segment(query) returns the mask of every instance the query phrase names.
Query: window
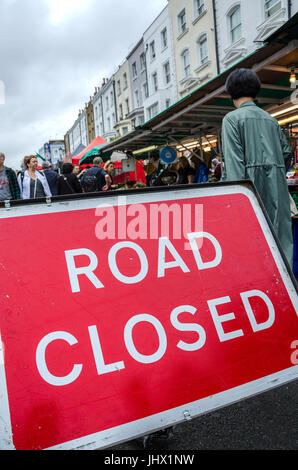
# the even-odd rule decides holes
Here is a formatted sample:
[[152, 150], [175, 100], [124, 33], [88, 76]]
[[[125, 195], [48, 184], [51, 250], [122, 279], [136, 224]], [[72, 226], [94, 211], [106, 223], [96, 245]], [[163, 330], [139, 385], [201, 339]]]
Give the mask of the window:
[[140, 60], [141, 70], [142, 71], [146, 69], [146, 62], [145, 55], [143, 52], [140, 56]]
[[241, 14], [240, 7], [239, 5], [233, 9], [229, 16], [231, 42], [233, 43], [240, 39], [241, 37]]
[[111, 124], [110, 117], [107, 118], [108, 126], [108, 132], [111, 131]]
[[281, 1], [279, 0], [265, 0], [265, 14], [266, 18], [270, 17], [276, 13], [281, 7]]
[[144, 116], [142, 115], [140, 115], [138, 119], [138, 121], [139, 125], [143, 125], [144, 123]]
[[167, 28], [164, 28], [161, 32], [161, 39], [162, 49], [165, 49], [167, 46]]
[[190, 74], [190, 64], [189, 55], [189, 51], [187, 48], [182, 54], [181, 56], [182, 60], [182, 67], [184, 75], [184, 77], [188, 77]]
[[164, 78], [165, 84], [169, 84], [171, 80], [170, 67], [170, 65], [168, 61], [165, 65], [164, 63], [163, 69], [164, 73]]
[[109, 103], [108, 96], [106, 96], [106, 110], [110, 109], [109, 108]]
[[170, 99], [166, 99], [165, 103], [165, 107], [167, 108], [170, 107]]
[[128, 115], [130, 111], [129, 106], [129, 98], [126, 98], [125, 102], [126, 106], [126, 112]]
[[208, 49], [207, 36], [206, 34], [202, 36], [201, 37], [198, 42], [199, 50], [199, 60], [201, 65], [206, 64], [204, 63], [208, 62]]
[[123, 87], [124, 91], [128, 86], [127, 75], [126, 71], [123, 75], [124, 89]]
[[122, 134], [124, 135], [128, 134], [128, 127], [123, 127], [122, 130]]
[[148, 90], [148, 84], [146, 81], [143, 85], [143, 90], [145, 99], [146, 97], [147, 99], [149, 95]]
[[179, 13], [178, 18], [178, 31], [180, 35], [186, 31], [186, 15], [185, 8]]
[[110, 94], [110, 107], [113, 107], [113, 91], [111, 91]]
[[147, 109], [148, 113], [148, 118], [150, 119], [157, 115], [158, 113], [158, 103], [156, 103], [154, 104]]
[[158, 91], [158, 83], [157, 72], [156, 72], [153, 74], [152, 75], [153, 89], [155, 92]]
[[112, 122], [114, 126], [116, 123], [115, 113], [112, 113]]
[[118, 97], [120, 94], [121, 96], [121, 83], [119, 79], [117, 82]]
[[139, 90], [135, 90], [134, 94], [135, 98], [135, 108], [139, 108], [140, 107], [140, 103]]
[[205, 8], [205, 0], [194, 0], [194, 9], [195, 15], [194, 13], [195, 18], [196, 18], [202, 14], [204, 12]]
[[121, 103], [119, 106], [119, 115], [120, 113], [119, 119], [122, 120], [123, 118], [123, 106]]
[[132, 74], [134, 80], [137, 76], [137, 65], [135, 61], [132, 65]]
[[154, 59], [156, 55], [155, 50], [155, 41], [152, 41], [150, 44], [150, 57], [152, 61]]

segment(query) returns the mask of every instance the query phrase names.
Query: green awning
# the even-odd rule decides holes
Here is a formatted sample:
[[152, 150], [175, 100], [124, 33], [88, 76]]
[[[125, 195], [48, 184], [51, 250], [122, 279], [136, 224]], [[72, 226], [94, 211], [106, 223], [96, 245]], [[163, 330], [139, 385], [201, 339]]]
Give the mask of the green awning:
[[102, 149], [106, 144], [102, 144], [92, 148], [92, 149], [85, 153], [83, 157], [79, 160], [79, 165], [88, 164], [92, 163], [94, 158], [99, 155], [103, 160], [103, 161], [107, 161], [110, 157], [112, 155], [113, 151], [107, 151], [103, 154]]

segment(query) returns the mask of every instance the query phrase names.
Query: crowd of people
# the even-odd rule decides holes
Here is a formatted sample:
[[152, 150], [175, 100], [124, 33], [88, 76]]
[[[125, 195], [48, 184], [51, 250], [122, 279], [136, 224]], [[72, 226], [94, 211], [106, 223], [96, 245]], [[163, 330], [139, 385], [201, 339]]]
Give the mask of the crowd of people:
[[[163, 168], [160, 163], [159, 154], [149, 159], [144, 166], [147, 186], [157, 186], [174, 184], [203, 183], [210, 180], [210, 169], [213, 169], [211, 179], [225, 181], [251, 180], [255, 185], [283, 249], [291, 265], [293, 256], [293, 242], [289, 191], [287, 186], [286, 173], [291, 163], [292, 151], [276, 119], [259, 107], [254, 102], [261, 88], [261, 83], [256, 73], [249, 69], [235, 69], [227, 78], [225, 87], [236, 108], [224, 117], [222, 124], [222, 151], [224, 163], [223, 170], [217, 157], [208, 162], [192, 153], [190, 157], [181, 156], [176, 163]], [[29, 156], [24, 159], [24, 170], [17, 175], [9, 168], [4, 165], [5, 156], [0, 152], [0, 200], [36, 198], [58, 194], [67, 194], [117, 189], [113, 182], [113, 164], [110, 160], [104, 167], [101, 157], [94, 158], [93, 166], [86, 171], [80, 172], [79, 168], [74, 169], [71, 163], [64, 163], [60, 175], [44, 165], [43, 171], [39, 171], [36, 156]]]
[[214, 150], [212, 148], [211, 152], [204, 152], [202, 159], [190, 151], [190, 156], [182, 155], [178, 157], [175, 163], [169, 164], [165, 167], [160, 164], [159, 151], [152, 155], [144, 167], [146, 174], [146, 182], [148, 186], [159, 186], [181, 184], [203, 183], [220, 180], [222, 171], [222, 165]]
[[[38, 158], [34, 155], [26, 156], [23, 161], [23, 171], [15, 172], [10, 168], [4, 165], [5, 155], [0, 152], [0, 200], [19, 199], [32, 199], [58, 195], [77, 194], [85, 192], [108, 191], [117, 189], [118, 185], [113, 183], [114, 163], [109, 160], [104, 164], [101, 157], [94, 157], [93, 165], [82, 170], [79, 165], [74, 165], [68, 161], [62, 164], [61, 174], [53, 170], [49, 162], [43, 162], [41, 169], [38, 169]], [[193, 155], [189, 158], [181, 155], [174, 164], [165, 166], [160, 164], [159, 152], [152, 155], [144, 166], [147, 186], [161, 186], [165, 185], [207, 182], [211, 174], [216, 180], [220, 180], [221, 170], [221, 164], [217, 159], [213, 159], [211, 165]]]
[[53, 170], [49, 162], [43, 162], [42, 169], [38, 169], [38, 159], [35, 155], [26, 156], [23, 161], [23, 171], [16, 172], [5, 165], [5, 157], [4, 153], [0, 152], [0, 200], [33, 199], [51, 196], [82, 193], [85, 192], [106, 191], [116, 189], [118, 186], [113, 184], [113, 177], [114, 163], [110, 161], [106, 162], [104, 166], [101, 157], [95, 157], [92, 167], [81, 170], [79, 166], [68, 162], [63, 163], [61, 173]]

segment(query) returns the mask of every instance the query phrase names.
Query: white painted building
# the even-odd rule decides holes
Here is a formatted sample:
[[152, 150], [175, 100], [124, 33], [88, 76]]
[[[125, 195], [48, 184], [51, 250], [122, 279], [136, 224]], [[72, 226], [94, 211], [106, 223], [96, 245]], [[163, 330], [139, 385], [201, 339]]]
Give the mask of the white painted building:
[[[117, 110], [115, 98], [115, 84], [114, 75], [110, 78], [105, 80], [102, 86], [98, 92], [101, 98], [97, 103], [98, 109], [98, 113], [99, 127], [97, 127], [97, 120], [95, 123], [95, 132], [97, 135], [97, 130], [101, 131], [100, 132], [100, 136], [104, 138], [107, 142], [116, 137], [116, 132], [114, 128], [117, 122]], [[94, 116], [96, 120], [96, 112], [94, 107]], [[102, 128], [100, 123], [100, 122], [102, 122]]]
[[143, 102], [145, 117], [145, 121], [150, 119], [177, 101], [177, 86], [173, 38], [172, 25], [170, 19], [168, 6], [166, 6], [154, 21], [143, 34], [144, 50], [145, 57], [144, 68], [146, 68], [147, 80], [143, 85]]
[[[102, 92], [100, 87], [96, 88], [96, 92], [92, 98], [93, 110], [94, 118], [94, 122], [95, 136], [97, 137], [99, 136], [103, 137], [104, 131], [104, 118], [103, 113], [102, 96]], [[105, 83], [106, 79], [104, 79], [102, 87]]]
[[289, 20], [298, 10], [298, 0], [214, 0], [214, 4], [216, 13], [217, 37], [217, 43], [219, 60], [220, 72], [225, 70], [251, 53], [261, 46], [267, 37]]
[[118, 136], [122, 136], [132, 131], [132, 125], [131, 120], [127, 117], [132, 107], [132, 100], [130, 82], [131, 84], [129, 65], [127, 58], [122, 63], [117, 69], [114, 75], [116, 93], [117, 113], [118, 120], [115, 126], [115, 131]]
[[68, 131], [70, 148], [70, 152], [73, 154], [80, 145], [87, 146], [88, 144], [88, 138], [87, 125], [86, 114], [85, 110], [80, 110], [78, 116], [78, 117], [72, 126]]
[[185, 96], [217, 75], [217, 67], [215, 41], [215, 30], [213, 8], [212, 0], [168, 0], [169, 12], [172, 21], [176, 69], [178, 92], [179, 99]]

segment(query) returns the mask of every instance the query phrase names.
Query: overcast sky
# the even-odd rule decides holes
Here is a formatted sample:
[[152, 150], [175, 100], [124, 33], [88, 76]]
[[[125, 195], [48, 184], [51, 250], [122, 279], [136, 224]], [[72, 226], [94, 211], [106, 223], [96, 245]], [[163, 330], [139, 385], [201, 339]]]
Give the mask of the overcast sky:
[[[0, 150], [6, 154], [6, 165], [18, 169], [24, 156], [38, 151], [46, 141], [53, 139], [63, 139], [65, 134], [74, 122], [78, 114], [93, 93], [96, 86], [100, 86], [103, 77], [110, 77], [151, 23], [167, 4], [166, 0], [0, 0]], [[1, 92], [3, 83], [5, 87], [5, 102]]]

